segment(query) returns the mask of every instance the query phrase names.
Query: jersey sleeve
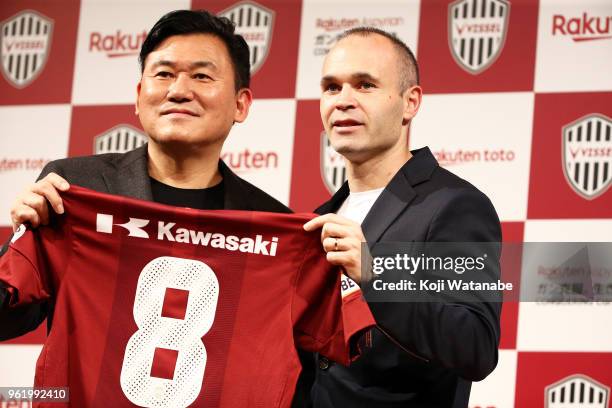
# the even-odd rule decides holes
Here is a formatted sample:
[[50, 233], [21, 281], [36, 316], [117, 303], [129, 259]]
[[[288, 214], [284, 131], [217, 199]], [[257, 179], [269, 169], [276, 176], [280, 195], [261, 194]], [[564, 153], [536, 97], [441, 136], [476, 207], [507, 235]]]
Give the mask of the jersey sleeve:
[[66, 250], [67, 246], [62, 237], [47, 227], [43, 227], [33, 230], [22, 225], [15, 233], [6, 251], [0, 258], [0, 286], [3, 290], [5, 298], [3, 303], [4, 307], [16, 307], [45, 301], [52, 295], [53, 279], [50, 272], [53, 267], [52, 263], [64, 264], [67, 257]]
[[328, 263], [317, 238], [306, 252], [297, 278], [293, 303], [294, 336], [297, 347], [308, 351], [317, 352], [332, 360], [342, 364], [347, 365], [359, 355], [363, 346], [363, 336], [375, 323], [368, 306], [364, 300], [359, 289], [348, 290], [341, 294], [342, 273], [340, 269]]

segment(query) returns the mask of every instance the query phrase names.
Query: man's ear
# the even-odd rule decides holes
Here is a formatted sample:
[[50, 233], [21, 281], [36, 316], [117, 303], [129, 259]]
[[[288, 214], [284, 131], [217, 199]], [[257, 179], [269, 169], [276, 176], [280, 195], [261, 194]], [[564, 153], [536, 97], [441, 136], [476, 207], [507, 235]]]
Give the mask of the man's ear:
[[403, 118], [402, 123], [403, 125], [407, 125], [417, 113], [420, 107], [421, 102], [422, 98], [422, 89], [419, 85], [415, 85], [410, 87], [404, 92], [402, 96], [404, 104]]
[[137, 85], [137, 95], [135, 103], [135, 115], [139, 116], [139, 99], [141, 91], [141, 82], [139, 81]]
[[252, 93], [250, 89], [246, 88], [242, 88], [237, 92], [236, 99], [236, 111], [234, 117], [234, 122], [241, 123], [247, 118], [250, 106], [252, 102]]

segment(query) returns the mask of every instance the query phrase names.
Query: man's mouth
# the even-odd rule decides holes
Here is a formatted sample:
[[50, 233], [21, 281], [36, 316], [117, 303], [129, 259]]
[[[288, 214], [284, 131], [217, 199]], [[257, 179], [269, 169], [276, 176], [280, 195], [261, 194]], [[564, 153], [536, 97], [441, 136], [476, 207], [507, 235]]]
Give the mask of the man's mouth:
[[198, 116], [196, 113], [188, 109], [184, 109], [173, 108], [173, 109], [162, 110], [162, 115], [183, 116]]
[[363, 123], [353, 119], [345, 119], [341, 120], [336, 120], [332, 122], [332, 127], [337, 128], [347, 128], [364, 125], [363, 124]]

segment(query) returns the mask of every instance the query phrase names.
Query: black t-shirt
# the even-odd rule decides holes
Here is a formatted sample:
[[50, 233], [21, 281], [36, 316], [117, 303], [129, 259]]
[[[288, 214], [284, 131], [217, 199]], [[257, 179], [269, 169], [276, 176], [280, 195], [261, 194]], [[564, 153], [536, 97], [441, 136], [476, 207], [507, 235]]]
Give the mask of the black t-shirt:
[[182, 207], [204, 210], [224, 209], [224, 184], [223, 180], [218, 184], [212, 187], [200, 189], [186, 189], [173, 187], [160, 182], [150, 176], [153, 201], [158, 203]]

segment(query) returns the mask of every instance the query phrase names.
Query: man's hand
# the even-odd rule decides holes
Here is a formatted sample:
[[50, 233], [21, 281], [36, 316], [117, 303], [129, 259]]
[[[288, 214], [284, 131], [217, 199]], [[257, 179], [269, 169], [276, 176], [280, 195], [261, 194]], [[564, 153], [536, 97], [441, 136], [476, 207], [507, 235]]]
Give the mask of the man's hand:
[[61, 215], [64, 211], [63, 204], [58, 191], [67, 191], [70, 187], [67, 181], [55, 173], [49, 173], [48, 175], [31, 186], [19, 195], [12, 207], [10, 212], [12, 225], [14, 231], [22, 224], [27, 222], [33, 227], [49, 224], [49, 215], [47, 205], [47, 200], [55, 212]]
[[349, 277], [360, 285], [362, 279], [361, 260], [361, 245], [366, 242], [360, 225], [353, 221], [333, 213], [329, 213], [315, 218], [304, 224], [305, 231], [312, 231], [322, 227], [321, 236], [321, 240], [324, 249], [327, 253], [327, 259], [331, 264], [342, 266]]

